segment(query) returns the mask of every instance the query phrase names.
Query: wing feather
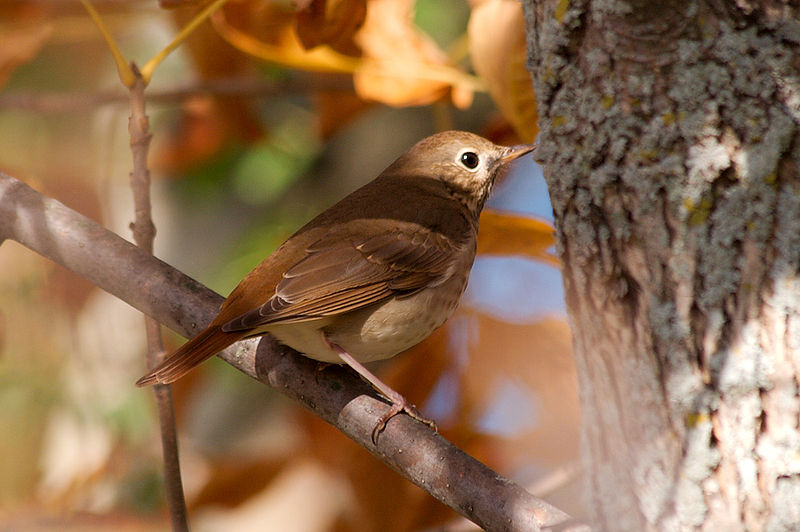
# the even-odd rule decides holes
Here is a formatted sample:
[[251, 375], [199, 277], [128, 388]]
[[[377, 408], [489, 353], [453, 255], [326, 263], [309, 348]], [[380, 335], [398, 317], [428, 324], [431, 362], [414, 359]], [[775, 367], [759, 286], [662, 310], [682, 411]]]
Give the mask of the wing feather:
[[344, 238], [339, 235], [329, 235], [311, 244], [304, 257], [287, 270], [278, 284], [274, 295], [264, 304], [224, 324], [221, 330], [228, 332], [252, 329], [271, 324], [309, 320], [344, 313], [376, 303], [390, 297], [407, 295], [430, 286], [439, 285], [451, 275], [456, 248], [448, 239], [435, 232], [425, 230], [416, 232], [392, 231], [357, 240]]

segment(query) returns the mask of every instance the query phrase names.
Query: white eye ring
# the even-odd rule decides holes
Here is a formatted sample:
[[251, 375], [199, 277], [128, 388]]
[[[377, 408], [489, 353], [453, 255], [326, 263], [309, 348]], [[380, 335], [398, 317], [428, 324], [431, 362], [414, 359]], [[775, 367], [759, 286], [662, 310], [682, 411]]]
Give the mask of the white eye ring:
[[459, 152], [456, 159], [458, 163], [463, 167], [472, 172], [477, 171], [481, 164], [481, 159], [474, 149], [468, 148]]

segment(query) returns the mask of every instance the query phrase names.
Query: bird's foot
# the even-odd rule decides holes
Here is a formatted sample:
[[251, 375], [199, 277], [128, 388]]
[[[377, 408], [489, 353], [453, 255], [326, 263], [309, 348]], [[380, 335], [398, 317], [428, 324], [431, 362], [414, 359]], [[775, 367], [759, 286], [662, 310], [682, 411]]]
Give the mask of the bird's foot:
[[343, 362], [352, 368], [392, 403], [388, 411], [380, 417], [371, 434], [372, 443], [377, 445], [377, 437], [385, 428], [390, 419], [401, 412], [405, 412], [411, 417], [427, 425], [433, 430], [439, 432], [435, 422], [425, 417], [403, 396], [382, 381], [358, 361], [338, 345], [325, 338], [326, 342], [338, 355]]
[[377, 444], [377, 437], [385, 428], [389, 420], [396, 415], [403, 412], [420, 422], [429, 426], [434, 432], [438, 432], [438, 427], [434, 421], [423, 416], [414, 405], [409, 402], [405, 397], [393, 391], [395, 395], [391, 396], [381, 391], [392, 403], [389, 410], [380, 417], [372, 432], [371, 437], [373, 444]]

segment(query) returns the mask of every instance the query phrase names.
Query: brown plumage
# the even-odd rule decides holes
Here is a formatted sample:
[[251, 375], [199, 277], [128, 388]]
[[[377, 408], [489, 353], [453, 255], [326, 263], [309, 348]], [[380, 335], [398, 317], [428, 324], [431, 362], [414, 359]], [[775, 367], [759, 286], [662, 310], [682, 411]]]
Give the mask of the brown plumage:
[[532, 150], [532, 146], [501, 147], [471, 133], [452, 131], [438, 134], [420, 141], [388, 167], [378, 178], [363, 186], [306, 224], [243, 279], [222, 305], [219, 314], [207, 328], [166, 358], [160, 365], [136, 382], [138, 386], [172, 382], [206, 359], [240, 339], [270, 332], [281, 342], [316, 360], [349, 364], [394, 401], [393, 414], [404, 409], [419, 417], [406, 401], [358, 364], [393, 356], [423, 340], [452, 314], [464, 289], [475, 254], [478, 218], [498, 171], [506, 163]]

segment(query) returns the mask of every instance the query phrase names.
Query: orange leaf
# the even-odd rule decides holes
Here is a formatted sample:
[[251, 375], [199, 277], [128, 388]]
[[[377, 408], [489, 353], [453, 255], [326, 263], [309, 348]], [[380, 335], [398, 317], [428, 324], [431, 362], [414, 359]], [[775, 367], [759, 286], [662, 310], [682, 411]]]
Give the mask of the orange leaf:
[[184, 172], [207, 160], [222, 149], [235, 135], [236, 122], [230, 119], [221, 109], [220, 103], [209, 97], [200, 96], [186, 100], [182, 105], [183, 113], [171, 135], [157, 145], [152, 161], [153, 166], [161, 171], [173, 174]]
[[496, 255], [522, 255], [558, 267], [561, 263], [548, 250], [555, 244], [553, 228], [549, 223], [529, 217], [490, 210], [484, 210], [480, 219], [478, 238], [478, 253]]
[[[269, 24], [269, 35], [262, 37], [259, 32], [261, 28], [255, 27], [255, 21], [233, 21], [228, 19], [229, 5], [225, 9], [217, 10], [211, 17], [212, 24], [221, 37], [238, 50], [268, 62], [295, 69], [319, 72], [337, 72], [352, 73], [358, 65], [358, 58], [348, 56], [334, 51], [331, 47], [323, 45], [307, 51], [301, 44], [291, 24], [291, 19], [274, 21], [264, 18], [263, 22]], [[275, 10], [269, 10], [270, 14]]]
[[[243, 3], [248, 6], [255, 5], [249, 18], [237, 20], [230, 16], [234, 10], [231, 4], [213, 14], [211, 20], [219, 35], [238, 50], [267, 61], [289, 68], [309, 71], [353, 74], [357, 94], [362, 98], [396, 106], [424, 105], [445, 97], [452, 88], [453, 104], [462, 108], [471, 105], [473, 91], [482, 87], [480, 80], [453, 65], [435, 43], [414, 25], [411, 16], [413, 0], [371, 0], [368, 5], [364, 22], [354, 36], [355, 44], [362, 49], [362, 57], [341, 53], [325, 40], [328, 36], [316, 34], [309, 28], [300, 29], [307, 22], [300, 22], [296, 32], [293, 22], [281, 19], [277, 22], [259, 13], [274, 13], [270, 3], [254, 1]], [[319, 9], [320, 1], [304, 0], [300, 9]], [[305, 38], [323, 43], [308, 50], [304, 46], [308, 41], [301, 42], [298, 32]], [[339, 0], [340, 9], [345, 10], [359, 0]], [[335, 19], [341, 15], [332, 15], [326, 9], [322, 32], [329, 18]], [[349, 21], [338, 30], [347, 35], [353, 23]], [[317, 14], [310, 17], [316, 19], [323, 15]]]
[[[354, 83], [358, 94], [362, 97], [395, 106], [425, 105], [438, 100], [446, 95], [450, 87], [466, 76], [451, 66], [446, 55], [436, 43], [414, 25], [412, 18], [413, 0], [370, 0], [364, 25], [356, 35], [356, 42], [361, 46], [367, 65], [354, 74]], [[460, 95], [459, 101], [463, 104], [464, 97]]]
[[310, 49], [325, 43], [338, 52], [348, 55], [356, 56], [360, 55], [360, 51], [353, 41], [354, 33], [361, 27], [366, 15], [366, 0], [312, 0], [297, 11], [296, 24], [297, 36], [305, 49]]
[[474, 7], [469, 21], [468, 32], [472, 62], [475, 70], [485, 83], [489, 92], [502, 114], [514, 127], [523, 142], [532, 142], [538, 133], [536, 103], [530, 75], [525, 67], [527, 55], [525, 40], [523, 12], [520, 3], [516, 0], [488, 0]]

